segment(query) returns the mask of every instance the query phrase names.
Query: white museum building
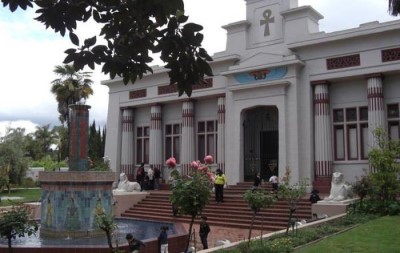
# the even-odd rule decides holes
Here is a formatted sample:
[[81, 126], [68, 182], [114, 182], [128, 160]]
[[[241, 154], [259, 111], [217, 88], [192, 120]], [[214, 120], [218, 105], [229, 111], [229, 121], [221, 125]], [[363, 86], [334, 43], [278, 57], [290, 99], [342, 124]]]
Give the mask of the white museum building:
[[147, 168], [151, 165], [162, 169], [164, 178], [168, 175], [165, 161], [172, 156], [177, 159], [177, 167], [184, 175], [190, 171], [190, 163], [194, 160], [202, 160], [207, 155], [212, 155], [214, 159], [213, 169], [220, 168], [224, 170], [230, 184], [246, 181], [252, 181], [256, 172], [260, 172], [264, 181], [274, 174], [283, 177], [286, 167], [290, 169], [293, 183], [305, 178], [321, 191], [329, 191], [332, 172], [343, 172], [345, 180], [351, 182], [369, 169], [368, 150], [374, 146], [373, 130], [380, 127], [388, 131], [390, 138], [399, 139], [400, 69], [400, 21], [365, 23], [356, 28], [328, 33], [319, 31], [319, 21], [324, 17], [310, 6], [298, 6], [298, 0], [246, 0], [246, 20], [224, 25], [227, 35], [226, 50], [213, 55], [212, 67], [214, 76], [208, 78], [206, 83], [193, 85], [192, 97], [178, 96], [176, 86], [169, 85], [168, 70], [160, 67], [134, 84], [124, 85], [121, 78], [101, 82], [109, 88], [109, 99], [105, 156], [109, 156], [111, 168], [118, 172], [124, 172], [132, 178], [138, 165], [143, 162]]

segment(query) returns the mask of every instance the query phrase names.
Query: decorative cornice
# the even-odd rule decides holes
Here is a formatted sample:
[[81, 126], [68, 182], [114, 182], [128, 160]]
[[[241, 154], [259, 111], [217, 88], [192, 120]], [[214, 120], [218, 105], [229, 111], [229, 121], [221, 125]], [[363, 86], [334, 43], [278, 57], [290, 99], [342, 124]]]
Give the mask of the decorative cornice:
[[330, 85], [331, 83], [327, 80], [314, 80], [316, 81], [312, 81], [310, 82], [311, 86], [322, 85]]
[[367, 79], [372, 78], [379, 78], [383, 79], [384, 77], [385, 76], [381, 73], [373, 73], [365, 75], [366, 80]]

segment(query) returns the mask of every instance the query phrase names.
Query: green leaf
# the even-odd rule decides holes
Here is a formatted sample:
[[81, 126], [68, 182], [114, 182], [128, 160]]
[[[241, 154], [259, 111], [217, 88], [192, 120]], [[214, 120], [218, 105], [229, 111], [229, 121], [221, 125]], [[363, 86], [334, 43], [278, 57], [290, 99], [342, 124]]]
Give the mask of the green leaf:
[[94, 10], [93, 13], [93, 19], [98, 23], [102, 22], [101, 21], [101, 17], [98, 11], [96, 10]]
[[76, 49], [71, 48], [66, 50], [63, 52], [67, 54], [72, 54], [76, 52]]
[[77, 46], [79, 46], [79, 39], [77, 35], [72, 32], [70, 32], [69, 35], [71, 42]]
[[94, 37], [85, 40], [84, 42], [84, 46], [87, 48], [88, 48], [96, 44], [96, 36], [92, 36]]
[[191, 31], [196, 32], [203, 30], [203, 27], [200, 25], [193, 23], [190, 23], [186, 24], [183, 26], [185, 30], [186, 29], [191, 30]]
[[205, 61], [200, 58], [196, 58], [198, 59], [196, 61], [199, 67], [202, 72], [209, 76], [213, 76], [212, 70], [209, 64]]
[[190, 16], [181, 15], [177, 17], [179, 18], [177, 19], [178, 23], [183, 23], [187, 22], [187, 21], [189, 17]]
[[65, 64], [69, 64], [67, 63], [73, 62], [76, 55], [73, 53], [72, 54], [68, 54], [64, 60], [63, 63]]

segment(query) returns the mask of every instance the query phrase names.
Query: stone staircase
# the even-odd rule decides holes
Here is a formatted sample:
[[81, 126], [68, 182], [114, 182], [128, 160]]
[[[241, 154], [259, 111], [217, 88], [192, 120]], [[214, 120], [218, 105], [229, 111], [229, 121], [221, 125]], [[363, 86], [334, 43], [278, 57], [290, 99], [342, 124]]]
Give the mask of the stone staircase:
[[[252, 182], [243, 182], [227, 187], [224, 191], [224, 203], [217, 204], [214, 200], [214, 195], [211, 196], [210, 201], [202, 213], [208, 217], [208, 223], [212, 226], [218, 226], [235, 228], [248, 229], [252, 218], [252, 212], [243, 199], [243, 194], [247, 189], [251, 188]], [[170, 201], [171, 191], [161, 190], [159, 191], [151, 191], [147, 197], [123, 213], [121, 217], [127, 217], [139, 219], [154, 220], [159, 220], [169, 222], [173, 222], [190, 223], [190, 216], [182, 216], [174, 217], [172, 214], [172, 207]], [[288, 220], [289, 212], [288, 204], [284, 201], [277, 201], [273, 207], [263, 209], [257, 214], [253, 228], [270, 232], [280, 230], [286, 228]], [[308, 220], [312, 219], [311, 206], [307, 196], [299, 202], [295, 215], [296, 220], [304, 219]], [[271, 184], [266, 183], [261, 187], [267, 190], [272, 190]], [[194, 221], [197, 225], [200, 221], [198, 216]]]

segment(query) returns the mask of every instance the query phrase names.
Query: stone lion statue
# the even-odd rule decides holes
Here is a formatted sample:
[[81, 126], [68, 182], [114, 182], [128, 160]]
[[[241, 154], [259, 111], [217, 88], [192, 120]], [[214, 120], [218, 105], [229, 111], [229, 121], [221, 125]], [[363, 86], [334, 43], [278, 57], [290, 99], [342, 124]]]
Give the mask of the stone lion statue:
[[344, 175], [340, 172], [334, 172], [332, 176], [331, 189], [330, 194], [329, 196], [325, 198], [325, 200], [332, 201], [342, 201], [352, 197], [352, 191], [351, 186], [345, 183], [344, 180]]
[[128, 178], [124, 172], [120, 173], [120, 180], [117, 188], [116, 191], [128, 192], [139, 191], [141, 190], [140, 184], [136, 182], [130, 182], [128, 179]]

